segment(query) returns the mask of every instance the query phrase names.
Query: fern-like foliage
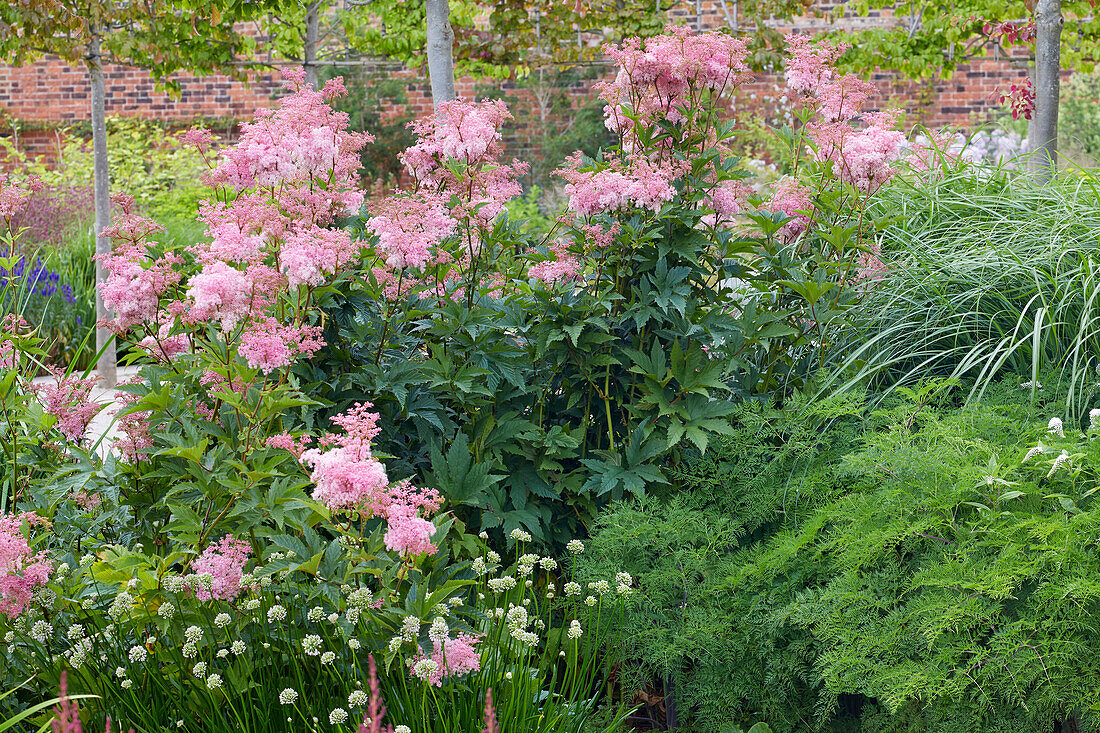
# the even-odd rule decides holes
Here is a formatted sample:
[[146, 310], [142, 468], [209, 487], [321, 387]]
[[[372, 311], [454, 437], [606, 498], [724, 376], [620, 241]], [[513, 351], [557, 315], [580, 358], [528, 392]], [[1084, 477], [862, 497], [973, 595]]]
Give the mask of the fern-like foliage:
[[866, 416], [857, 397], [838, 398], [815, 405], [790, 405], [781, 413], [745, 406], [736, 417], [734, 435], [678, 471], [674, 496], [622, 505], [603, 515], [586, 557], [612, 560], [636, 575], [638, 587], [607, 644], [637, 677], [674, 678], [678, 707], [698, 732], [764, 719], [777, 731], [1056, 731], [1065, 722], [1084, 732], [1100, 728], [1100, 427], [1065, 426], [1062, 437], [1048, 433], [1046, 406], [1027, 392], [1006, 385], [992, 390], [984, 404], [962, 410], [954, 406], [949, 385], [927, 385], [900, 395]]

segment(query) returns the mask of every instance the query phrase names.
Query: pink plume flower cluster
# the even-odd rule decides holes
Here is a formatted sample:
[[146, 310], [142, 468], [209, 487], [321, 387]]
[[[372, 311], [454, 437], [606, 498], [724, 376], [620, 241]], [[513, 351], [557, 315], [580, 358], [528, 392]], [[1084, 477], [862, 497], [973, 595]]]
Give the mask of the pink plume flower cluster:
[[21, 183], [17, 183], [6, 174], [0, 173], [0, 218], [11, 228], [15, 227], [23, 216], [30, 200], [34, 193], [42, 190], [44, 184], [36, 177], [32, 177]]
[[[153, 445], [148, 419], [150, 415], [148, 410], [130, 410], [140, 399], [137, 394], [121, 390], [115, 395], [117, 427], [119, 433], [116, 444], [123, 458], [132, 464], [140, 460], [141, 455]], [[120, 387], [141, 383], [141, 376], [119, 383]]]
[[145, 324], [157, 325], [160, 302], [180, 280], [183, 275], [174, 268], [182, 263], [182, 259], [173, 251], [154, 257], [149, 251], [148, 236], [164, 230], [158, 224], [135, 213], [133, 196], [118, 194], [111, 198], [121, 212], [112, 225], [104, 229], [104, 235], [115, 239], [112, 251], [104, 255], [96, 255], [108, 275], [98, 288], [105, 306], [116, 313], [114, 320], [108, 324], [120, 335], [134, 327]]
[[795, 178], [787, 176], [782, 179], [775, 185], [770, 202], [764, 208], [776, 213], [782, 213], [793, 218], [782, 226], [776, 235], [781, 241], [789, 242], [794, 240], [807, 230], [812, 222], [811, 214], [815, 208], [810, 190], [802, 182]]
[[[107, 232], [116, 240], [115, 251], [103, 258], [110, 275], [100, 289], [105, 302], [118, 313], [112, 324], [120, 333], [139, 326], [147, 333], [138, 343], [160, 360], [168, 360], [191, 349], [199, 338], [216, 338], [231, 344], [248, 365], [268, 373], [314, 354], [323, 346], [320, 328], [310, 325], [308, 308], [279, 309], [278, 304], [287, 298], [301, 299], [302, 290], [321, 286], [358, 258], [359, 248], [346, 230], [329, 228], [338, 215], [359, 210], [364, 197], [357, 180], [360, 149], [374, 138], [348, 130], [348, 114], [334, 111], [328, 102], [346, 92], [339, 78], [331, 81], [320, 92], [305, 84], [301, 69], [285, 71], [286, 86], [293, 92], [281, 99], [278, 108], [258, 111], [255, 121], [243, 125], [238, 142], [215, 157], [207, 181], [219, 190], [218, 200], [203, 202], [199, 214], [209, 239], [187, 247], [187, 258], [172, 250], [160, 255], [148, 241], [161, 227], [133, 213], [133, 199], [122, 201], [123, 216]], [[213, 137], [205, 130], [195, 130], [182, 137], [205, 153]]]
[[670, 27], [665, 34], [643, 40], [636, 38], [625, 41], [621, 49], [611, 45], [604, 46], [604, 53], [618, 64], [619, 70], [614, 80], [598, 85], [600, 96], [605, 102], [605, 123], [610, 130], [625, 136], [635, 124], [623, 110], [624, 104], [644, 127], [663, 121], [678, 123], [685, 120], [683, 109], [700, 109], [703, 94], [720, 97], [748, 78], [747, 45], [744, 39], [718, 33], [696, 34], [684, 27]]
[[[433, 641], [433, 650], [430, 656], [419, 653], [407, 662], [410, 667], [410, 674], [437, 687], [441, 687], [445, 678], [461, 676], [480, 669], [480, 657], [475, 648], [480, 641], [478, 637], [460, 632], [454, 639], [448, 638]], [[435, 663], [435, 668], [429, 673], [422, 671], [417, 674], [416, 663], [429, 658]]]
[[225, 536], [218, 542], [207, 546], [199, 557], [192, 563], [192, 571], [197, 574], [210, 574], [213, 579], [210, 589], [202, 587], [196, 590], [196, 597], [202, 600], [218, 599], [228, 601], [234, 600], [241, 592], [240, 586], [244, 567], [252, 550], [248, 543], [230, 536]]
[[381, 431], [377, 424], [380, 415], [369, 410], [373, 406], [369, 403], [358, 403], [341, 415], [332, 418], [333, 422], [344, 429], [343, 434], [326, 433], [320, 440], [320, 447], [302, 451], [300, 457], [301, 462], [311, 468], [311, 479], [316, 487], [312, 496], [334, 512], [354, 511], [366, 516], [382, 517], [387, 520], [386, 546], [405, 555], [435, 554], [436, 548], [430, 541], [435, 529], [434, 524], [426, 518], [439, 508], [441, 500], [437, 491], [419, 489], [406, 480], [391, 485], [384, 465], [371, 453], [371, 441]]
[[884, 183], [891, 178], [895, 171], [891, 164], [899, 157], [905, 141], [905, 135], [896, 129], [896, 114], [888, 111], [868, 114], [863, 117], [869, 125], [858, 130], [843, 122], [814, 126], [811, 132], [817, 146], [816, 158], [820, 161], [832, 161], [834, 173], [844, 182], [851, 184], [865, 194], [872, 194]]
[[616, 212], [630, 208], [642, 208], [657, 212], [664, 203], [672, 200], [678, 192], [672, 182], [684, 172], [681, 166], [672, 161], [652, 161], [634, 156], [625, 163], [615, 160], [600, 170], [578, 170], [583, 164], [579, 156], [575, 155], [566, 159], [566, 166], [555, 172], [566, 181], [565, 192], [569, 197], [568, 209], [581, 216], [587, 217], [599, 214]]
[[56, 369], [50, 369], [56, 385], [36, 385], [35, 390], [45, 402], [45, 411], [58, 419], [57, 428], [69, 442], [78, 443], [83, 440], [88, 425], [96, 414], [103, 409], [102, 405], [90, 399], [90, 393], [99, 377], [80, 378]]
[[[367, 133], [348, 132], [348, 113], [334, 111], [328, 102], [347, 93], [340, 78], [331, 79], [320, 92], [306, 84], [304, 69], [284, 70], [284, 86], [294, 93], [281, 98], [279, 108], [258, 110], [255, 122], [242, 124], [238, 142], [232, 149], [223, 152], [220, 161], [208, 177], [213, 186], [226, 186], [237, 191], [259, 188], [268, 189], [281, 187], [307, 188], [320, 182], [326, 182], [325, 193], [329, 206], [338, 212], [357, 210], [364, 199], [355, 179], [360, 163], [358, 152], [375, 138]], [[201, 143], [200, 132], [192, 138]]]
[[899, 157], [905, 138], [896, 128], [896, 112], [881, 112], [864, 115], [866, 126], [862, 129], [855, 129], [851, 123], [861, 112], [875, 90], [873, 85], [851, 74], [837, 75], [832, 65], [845, 49], [844, 45], [813, 44], [806, 35], [788, 35], [787, 42], [791, 56], [787, 71], [788, 85], [803, 94], [804, 101], [815, 108], [817, 118], [808, 123], [807, 130], [816, 147], [815, 157], [820, 162], [832, 161], [834, 174], [869, 196], [894, 174], [891, 163]]
[[45, 522], [37, 515], [30, 512], [17, 515], [0, 515], [0, 612], [13, 619], [20, 615], [32, 600], [34, 591], [47, 583], [54, 566], [44, 551], [33, 553], [23, 532], [23, 524], [31, 526]]
[[439, 298], [455, 298], [477, 283], [468, 275], [492, 269], [477, 264], [492, 254], [483, 251], [492, 226], [509, 201], [522, 192], [518, 180], [530, 167], [514, 159], [509, 165], [500, 161], [502, 127], [511, 117], [502, 101], [471, 102], [459, 100], [440, 104], [434, 115], [410, 123], [418, 138], [400, 157], [417, 181], [413, 191], [398, 191], [371, 206], [372, 215], [366, 227], [378, 237], [377, 251], [382, 265], [373, 269], [376, 281], [385, 285], [385, 297], [393, 299], [412, 292], [425, 292]]

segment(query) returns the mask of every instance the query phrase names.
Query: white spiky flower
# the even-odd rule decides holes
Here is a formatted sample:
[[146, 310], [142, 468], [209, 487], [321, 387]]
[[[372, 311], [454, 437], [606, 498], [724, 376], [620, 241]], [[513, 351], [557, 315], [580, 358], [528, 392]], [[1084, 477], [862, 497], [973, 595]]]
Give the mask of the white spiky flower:
[[1047, 475], [1048, 478], [1061, 469], [1064, 464], [1069, 460], [1069, 455], [1067, 451], [1063, 450], [1055, 459]]
[[1061, 419], [1057, 417], [1052, 417], [1048, 423], [1048, 432], [1059, 437], [1065, 437], [1064, 434], [1063, 423]]

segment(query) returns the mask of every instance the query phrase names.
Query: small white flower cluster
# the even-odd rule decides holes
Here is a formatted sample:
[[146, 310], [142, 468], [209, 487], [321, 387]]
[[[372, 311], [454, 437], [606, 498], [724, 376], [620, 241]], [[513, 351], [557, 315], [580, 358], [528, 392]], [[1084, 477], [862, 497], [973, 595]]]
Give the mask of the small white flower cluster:
[[368, 703], [368, 696], [362, 689], [358, 689], [349, 694], [348, 701], [349, 707], [361, 707]]
[[511, 576], [504, 576], [502, 577], [489, 579], [487, 583], [491, 590], [497, 593], [501, 593], [513, 589], [517, 586], [517, 582], [515, 578]]
[[1067, 451], [1062, 450], [1058, 456], [1055, 459], [1047, 475], [1048, 479], [1061, 469], [1064, 464], [1068, 461], [1070, 457]]
[[1048, 423], [1048, 432], [1051, 434], [1061, 438], [1065, 438], [1063, 426], [1063, 421], [1057, 417], [1052, 417]]
[[303, 651], [310, 656], [317, 656], [321, 653], [322, 641], [319, 635], [312, 634], [305, 637], [302, 642]]
[[510, 538], [517, 542], [529, 542], [532, 540], [532, 536], [528, 533], [522, 530], [517, 528], [510, 533]]
[[567, 633], [568, 638], [573, 639], [579, 639], [582, 635], [582, 628], [580, 622], [577, 620], [572, 620]]

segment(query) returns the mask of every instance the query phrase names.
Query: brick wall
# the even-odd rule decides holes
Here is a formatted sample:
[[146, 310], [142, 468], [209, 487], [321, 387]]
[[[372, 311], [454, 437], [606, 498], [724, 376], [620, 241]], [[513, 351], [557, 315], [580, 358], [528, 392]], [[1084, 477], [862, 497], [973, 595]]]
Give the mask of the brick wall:
[[[271, 105], [278, 92], [278, 83], [272, 73], [253, 74], [247, 84], [221, 76], [200, 77], [176, 75], [183, 92], [177, 100], [157, 91], [147, 73], [134, 68], [105, 67], [108, 115], [133, 115], [154, 118], [184, 127], [198, 118], [249, 118], [256, 108]], [[0, 136], [10, 136], [13, 128], [2, 120], [6, 117], [21, 121], [17, 145], [28, 153], [49, 155], [57, 147], [57, 128], [89, 120], [89, 85], [85, 69], [52, 57], [21, 68], [0, 65]], [[998, 92], [1026, 75], [1026, 57], [983, 57], [961, 67], [950, 80], [915, 82], [884, 71], [871, 76], [885, 98], [897, 101], [912, 113], [910, 119], [930, 126], [979, 124], [1002, 109], [996, 99]], [[843, 2], [820, 0], [814, 5], [816, 17], [801, 18], [785, 29], [811, 33], [834, 22], [839, 28], [856, 29], [895, 23], [889, 12], [873, 11], [864, 17], [848, 12]], [[669, 13], [673, 19], [706, 28], [726, 26], [735, 19], [736, 4], [717, 0], [688, 0]], [[421, 71], [390, 69], [388, 74], [408, 79], [405, 108], [390, 112], [423, 115], [431, 109], [430, 89]], [[746, 95], [756, 94], [758, 99], [776, 98], [775, 85], [782, 83], [779, 74], [764, 74], [744, 90]], [[505, 81], [497, 84], [501, 92], [521, 106], [538, 107], [530, 90]], [[475, 88], [484, 89], [484, 80], [458, 79], [458, 94], [468, 98], [474, 96]], [[578, 101], [591, 95], [590, 84], [581, 84], [567, 92]]]

